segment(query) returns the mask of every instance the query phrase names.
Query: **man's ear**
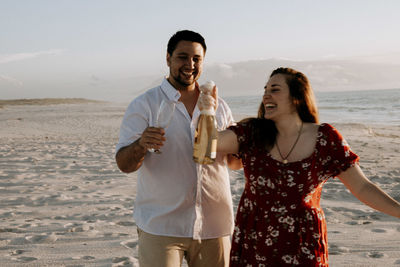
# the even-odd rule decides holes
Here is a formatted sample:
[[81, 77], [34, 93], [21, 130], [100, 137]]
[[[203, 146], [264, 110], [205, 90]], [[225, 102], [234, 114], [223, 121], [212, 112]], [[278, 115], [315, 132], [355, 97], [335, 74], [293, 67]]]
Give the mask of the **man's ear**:
[[171, 57], [169, 53], [167, 51], [166, 59], [168, 67], [170, 67], [170, 57]]

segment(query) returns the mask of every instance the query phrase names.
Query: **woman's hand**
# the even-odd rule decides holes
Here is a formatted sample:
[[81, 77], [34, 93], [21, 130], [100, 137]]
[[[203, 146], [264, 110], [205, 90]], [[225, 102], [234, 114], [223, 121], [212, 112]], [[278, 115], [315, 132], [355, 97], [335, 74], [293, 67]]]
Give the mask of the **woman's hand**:
[[204, 110], [208, 110], [210, 109], [215, 111], [217, 109], [218, 103], [218, 90], [216, 85], [215, 84], [211, 90], [202, 90], [201, 86], [200, 89], [200, 93], [197, 104], [200, 111]]

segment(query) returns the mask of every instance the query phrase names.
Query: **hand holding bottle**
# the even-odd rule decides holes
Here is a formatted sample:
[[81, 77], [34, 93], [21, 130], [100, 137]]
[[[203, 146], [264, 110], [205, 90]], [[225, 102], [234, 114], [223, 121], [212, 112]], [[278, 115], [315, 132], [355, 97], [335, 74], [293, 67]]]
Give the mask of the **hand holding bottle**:
[[217, 108], [218, 100], [218, 90], [214, 82], [213, 81], [209, 81], [204, 84], [200, 86], [200, 93], [198, 101], [198, 106], [200, 111], [205, 110], [214, 110], [214, 112]]
[[[217, 136], [217, 124], [215, 116], [215, 112], [217, 105], [216, 97], [217, 95], [215, 83], [210, 81], [205, 84], [199, 87], [201, 92], [198, 101], [198, 105], [201, 112], [198, 121], [197, 127], [195, 133], [194, 143], [193, 150], [193, 157], [194, 161], [200, 164], [213, 164], [216, 158]], [[215, 98], [214, 100], [213, 95]]]

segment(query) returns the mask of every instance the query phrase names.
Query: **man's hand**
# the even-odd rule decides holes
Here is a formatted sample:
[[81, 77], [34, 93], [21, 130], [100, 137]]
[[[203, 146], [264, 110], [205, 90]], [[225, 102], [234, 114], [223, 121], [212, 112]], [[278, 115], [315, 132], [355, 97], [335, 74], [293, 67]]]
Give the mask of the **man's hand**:
[[117, 152], [116, 157], [116, 161], [118, 166], [120, 170], [126, 173], [130, 173], [135, 171], [139, 169], [143, 162], [145, 156], [149, 148], [160, 149], [166, 139], [164, 136], [165, 132], [162, 128], [149, 127], [144, 130], [141, 137], [130, 145], [122, 148]]
[[163, 146], [164, 142], [167, 139], [163, 136], [165, 135], [165, 131], [163, 128], [149, 127], [144, 130], [138, 144], [143, 147], [145, 150], [152, 149], [159, 149]]

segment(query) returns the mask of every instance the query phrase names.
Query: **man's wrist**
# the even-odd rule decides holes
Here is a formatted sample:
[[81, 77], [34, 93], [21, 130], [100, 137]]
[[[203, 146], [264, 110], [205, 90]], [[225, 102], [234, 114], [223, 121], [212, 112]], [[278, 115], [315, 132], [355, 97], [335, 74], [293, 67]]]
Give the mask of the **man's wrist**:
[[141, 144], [140, 142], [141, 138], [140, 138], [138, 139], [137, 139], [135, 143], [136, 143], [136, 146], [138, 150], [138, 152], [142, 152], [142, 154], [145, 154], [147, 151], [146, 147]]

